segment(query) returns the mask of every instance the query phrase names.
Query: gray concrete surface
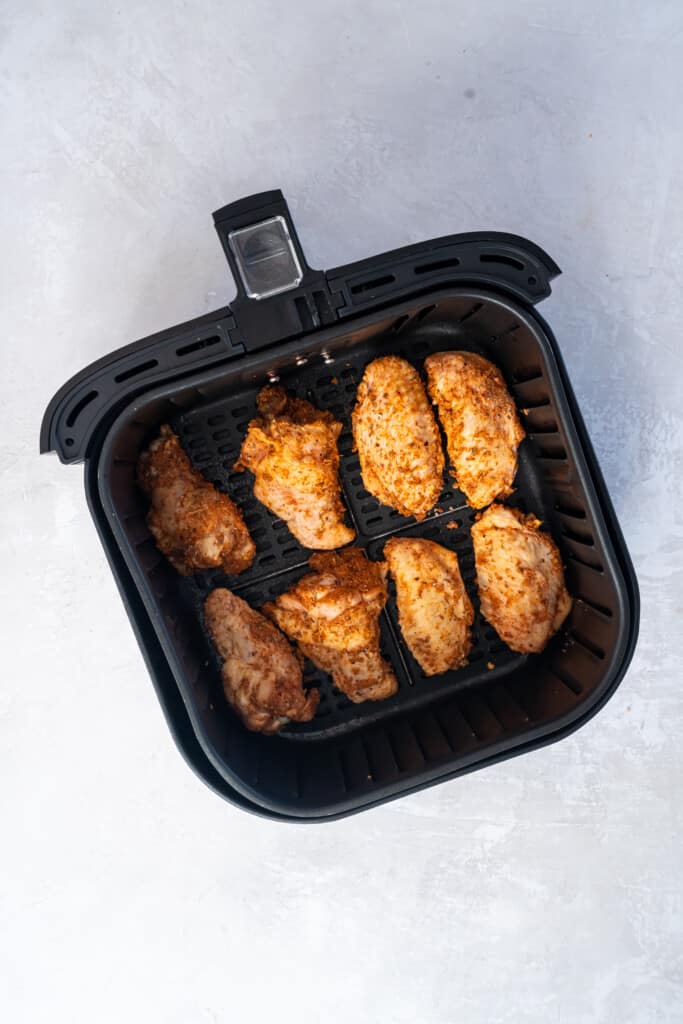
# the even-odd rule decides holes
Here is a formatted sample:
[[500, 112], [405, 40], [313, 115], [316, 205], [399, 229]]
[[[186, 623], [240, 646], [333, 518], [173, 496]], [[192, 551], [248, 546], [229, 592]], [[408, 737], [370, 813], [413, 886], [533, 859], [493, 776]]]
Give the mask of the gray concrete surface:
[[[3, 0], [0, 62], [2, 393], [0, 412], [2, 684], [0, 688], [0, 1014], [10, 1024], [266, 1021], [510, 1024], [679, 1022], [683, 1017], [681, 582], [683, 563], [681, 424], [683, 6], [679, 0], [558, 3], [553, 0], [442, 2], [140, 2]], [[312, 265], [331, 266], [444, 232], [485, 228], [520, 232], [546, 247], [565, 270], [543, 310], [556, 331], [636, 565], [644, 604], [640, 645], [627, 679], [605, 711], [565, 743], [326, 828], [276, 827], [225, 806], [193, 777], [173, 747], [86, 508], [80, 470], [37, 455], [38, 427], [47, 400], [68, 375], [119, 345], [229, 301], [233, 290], [209, 217], [214, 207], [273, 185], [286, 190]]]

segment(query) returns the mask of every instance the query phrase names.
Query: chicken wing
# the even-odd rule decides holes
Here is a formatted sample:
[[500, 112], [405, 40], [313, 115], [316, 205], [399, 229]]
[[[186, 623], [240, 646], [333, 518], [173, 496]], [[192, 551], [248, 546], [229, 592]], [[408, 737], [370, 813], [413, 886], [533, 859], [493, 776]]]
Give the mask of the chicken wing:
[[207, 629], [223, 662], [222, 679], [226, 698], [249, 730], [272, 734], [290, 721], [305, 722], [313, 718], [319, 701], [318, 690], [303, 691], [301, 659], [280, 631], [261, 614], [253, 609], [243, 600], [227, 589], [215, 589], [205, 600], [204, 612]]
[[536, 653], [542, 651], [550, 638], [559, 628], [571, 609], [572, 602], [566, 590], [559, 552], [552, 538], [539, 530], [540, 521], [533, 516], [495, 503], [481, 515], [471, 531], [475, 555], [477, 579], [482, 613], [512, 650], [525, 653]]
[[342, 426], [330, 413], [318, 410], [308, 401], [290, 397], [280, 386], [266, 386], [258, 394], [257, 405], [260, 416], [251, 421], [235, 469], [252, 471], [255, 477], [254, 494], [269, 510], [286, 521], [292, 533], [302, 545], [313, 549], [326, 550], [344, 546], [354, 539], [355, 532], [344, 524], [344, 509], [340, 497], [338, 439]]
[[376, 359], [367, 366], [358, 389], [356, 404], [352, 416], [354, 440], [359, 456], [364, 487], [383, 504], [393, 508], [403, 515], [422, 520], [438, 499], [443, 485], [444, 460], [438, 428], [420, 377], [416, 369], [403, 359], [392, 355]]
[[471, 644], [471, 628], [474, 617], [473, 609], [463, 583], [456, 553], [426, 539], [410, 537], [393, 537], [385, 544], [384, 553], [391, 573], [395, 580], [400, 627], [407, 645], [426, 675], [431, 676], [455, 669], [466, 663]]
[[278, 596], [274, 603], [264, 606], [263, 612], [270, 616], [284, 632], [297, 642], [302, 653], [333, 678], [334, 684], [356, 703], [366, 700], [381, 700], [397, 692], [397, 681], [391, 668], [382, 658], [379, 647], [380, 637], [378, 617], [386, 602], [387, 594], [383, 565], [368, 561], [361, 549], [353, 548], [340, 552], [317, 554], [311, 557], [310, 564], [314, 572], [305, 576], [288, 591]]
[[503, 377], [499, 369], [479, 355], [464, 351], [432, 354], [425, 361], [429, 394], [438, 411], [447, 438], [448, 452], [454, 476], [468, 503], [475, 508], [483, 508], [497, 498], [510, 495], [517, 468], [517, 447], [525, 435]]
[[187, 575], [203, 569], [220, 567], [227, 573], [240, 573], [251, 565], [255, 554], [255, 546], [239, 509], [231, 499], [212, 485], [193, 467], [178, 438], [168, 425], [163, 425], [159, 436], [140, 456], [138, 463], [138, 478], [141, 488], [149, 498], [151, 506], [146, 520], [159, 548], [180, 574]]

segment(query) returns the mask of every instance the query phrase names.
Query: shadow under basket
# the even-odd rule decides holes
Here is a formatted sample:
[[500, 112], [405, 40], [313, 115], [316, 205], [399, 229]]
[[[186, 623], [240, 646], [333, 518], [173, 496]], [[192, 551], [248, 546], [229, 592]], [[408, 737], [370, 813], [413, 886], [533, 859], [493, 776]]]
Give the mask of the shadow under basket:
[[[240, 290], [231, 308], [140, 342], [86, 370], [54, 397], [43, 424], [42, 450], [56, 449], [64, 461], [86, 460], [86, 491], [93, 515], [176, 741], [195, 771], [224, 798], [257, 813], [281, 820], [325, 820], [352, 812], [561, 738], [590, 718], [614, 691], [630, 662], [637, 634], [638, 594], [632, 567], [552, 334], [532, 306], [547, 293], [558, 268], [535, 245], [509, 235], [450, 236], [325, 274], [307, 268], [285, 201], [277, 191], [234, 204], [215, 216], [228, 253], [230, 235], [278, 218], [284, 222], [302, 280], [281, 292], [261, 299], [249, 296], [242, 268], [230, 259]], [[424, 675], [401, 639], [393, 591], [381, 619], [382, 649], [398, 677], [398, 693], [387, 701], [353, 705], [307, 662], [304, 685], [320, 688], [320, 706], [312, 722], [289, 725], [274, 737], [247, 732], [221, 693], [220, 666], [203, 624], [202, 603], [212, 587], [227, 586], [258, 608], [308, 571], [309, 552], [252, 495], [252, 475], [232, 470], [261, 386], [276, 378], [291, 391], [330, 411], [345, 425], [339, 442], [343, 499], [358, 540], [371, 559], [381, 559], [385, 541], [392, 535], [426, 536], [456, 551], [475, 612], [472, 652], [465, 667], [430, 679]], [[542, 654], [525, 657], [508, 649], [480, 614], [470, 533], [475, 514], [458, 490], [447, 485], [434, 511], [420, 524], [378, 504], [364, 489], [350, 431], [350, 414], [365, 365], [381, 354], [400, 354], [420, 370], [427, 354], [451, 349], [478, 351], [501, 368], [526, 430], [511, 505], [536, 514], [559, 545], [573, 606], [569, 618]], [[180, 578], [158, 551], [146, 525], [147, 504], [135, 480], [137, 457], [166, 421], [174, 427], [195, 467], [240, 505], [258, 550], [252, 567], [238, 577], [210, 571]]]

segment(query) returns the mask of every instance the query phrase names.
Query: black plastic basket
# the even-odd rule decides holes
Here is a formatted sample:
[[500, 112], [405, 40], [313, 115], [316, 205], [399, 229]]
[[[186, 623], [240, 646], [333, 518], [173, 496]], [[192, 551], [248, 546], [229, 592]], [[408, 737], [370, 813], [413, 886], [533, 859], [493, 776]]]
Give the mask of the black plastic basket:
[[[637, 635], [639, 602], [634, 572], [552, 333], [534, 309], [560, 271], [544, 252], [519, 237], [494, 233], [455, 235], [409, 247], [326, 273], [308, 269], [284, 197], [274, 190], [219, 210], [214, 219], [239, 289], [231, 307], [140, 341], [87, 368], [59, 391], [44, 414], [40, 450], [56, 450], [63, 462], [86, 461], [85, 486], [89, 505], [170, 726], [182, 752], [200, 776], [227, 799], [257, 813], [284, 820], [321, 820], [340, 816], [561, 738], [590, 718], [614, 692], [631, 659]], [[308, 554], [283, 525], [252, 497], [250, 474], [234, 474], [232, 467], [261, 385], [275, 378], [345, 422], [340, 447], [344, 499], [360, 543], [376, 559], [390, 534], [429, 536], [456, 550], [476, 613], [473, 651], [465, 668], [434, 678], [425, 677], [402, 641], [391, 599], [381, 619], [382, 644], [399, 680], [398, 694], [383, 702], [353, 705], [308, 664], [307, 681], [320, 687], [320, 707], [312, 723], [291, 724], [274, 737], [247, 732], [233, 714], [222, 695], [218, 663], [202, 623], [202, 602], [211, 587], [225, 584], [258, 607], [307, 571]], [[381, 353], [399, 353], [419, 367], [428, 353], [457, 347], [481, 352], [501, 367], [527, 429], [512, 503], [542, 518], [560, 545], [574, 607], [564, 627], [540, 656], [513, 653], [479, 615], [470, 533], [474, 514], [459, 491], [448, 488], [429, 517], [419, 525], [382, 506], [364, 490], [348, 427], [356, 389], [366, 363]], [[258, 550], [253, 566], [237, 578], [210, 571], [180, 578], [158, 551], [146, 525], [146, 502], [135, 482], [135, 461], [163, 422], [171, 422], [196, 467], [240, 503]]]

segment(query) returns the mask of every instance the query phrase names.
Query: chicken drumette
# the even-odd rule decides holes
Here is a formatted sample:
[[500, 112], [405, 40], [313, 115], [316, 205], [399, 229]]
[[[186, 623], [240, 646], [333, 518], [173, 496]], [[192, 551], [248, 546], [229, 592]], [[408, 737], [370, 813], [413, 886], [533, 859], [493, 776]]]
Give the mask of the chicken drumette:
[[286, 521], [292, 533], [303, 546], [324, 551], [349, 544], [356, 534], [344, 522], [344, 509], [340, 497], [338, 439], [342, 426], [330, 413], [321, 411], [305, 400], [291, 397], [280, 386], [265, 386], [256, 398], [259, 416], [251, 421], [235, 469], [250, 469], [254, 475], [254, 495], [273, 513]]
[[471, 628], [474, 617], [473, 609], [463, 583], [456, 553], [434, 542], [419, 537], [393, 537], [385, 544], [384, 553], [391, 573], [395, 580], [400, 627], [407, 645], [427, 676], [436, 675], [459, 667], [465, 663], [471, 646]]
[[397, 682], [392, 670], [380, 654], [380, 635], [378, 617], [386, 602], [387, 594], [383, 565], [368, 561], [361, 549], [353, 548], [341, 552], [318, 554], [311, 557], [310, 564], [314, 572], [305, 576], [289, 590], [263, 609], [285, 633], [297, 641], [300, 651], [317, 666], [332, 676], [334, 684], [356, 703], [366, 700], [381, 700], [396, 693]]
[[471, 531], [474, 548], [477, 578], [482, 613], [512, 650], [525, 653], [536, 653], [542, 651], [550, 638], [559, 628], [571, 609], [572, 601], [566, 590], [560, 555], [552, 537], [539, 530], [540, 522], [532, 515], [526, 515], [518, 510], [495, 504], [481, 514]]
[[376, 359], [367, 366], [358, 389], [356, 404], [352, 416], [354, 440], [359, 456], [364, 487], [383, 504], [394, 508], [403, 515], [423, 519], [437, 501], [443, 485], [444, 460], [438, 428], [421, 379], [416, 369], [402, 358], [392, 355]]
[[303, 692], [301, 658], [276, 626], [227, 589], [215, 589], [205, 600], [204, 613], [208, 631], [222, 660], [222, 680], [226, 698], [250, 730], [273, 734], [290, 721], [305, 722], [313, 718], [320, 697], [317, 690]]
[[483, 508], [497, 498], [510, 495], [517, 468], [517, 449], [525, 434], [518, 418], [514, 402], [508, 391], [500, 370], [485, 358], [470, 352], [454, 351], [433, 354], [425, 360], [429, 394], [435, 404], [447, 438], [448, 453], [457, 484], [472, 507]]
[[193, 467], [178, 438], [168, 425], [163, 425], [159, 436], [140, 456], [138, 463], [138, 481], [151, 502], [147, 522], [159, 548], [181, 575], [187, 575], [203, 569], [220, 568], [231, 574], [240, 573], [251, 565], [255, 554], [255, 546], [239, 509], [233, 501], [210, 483]]

